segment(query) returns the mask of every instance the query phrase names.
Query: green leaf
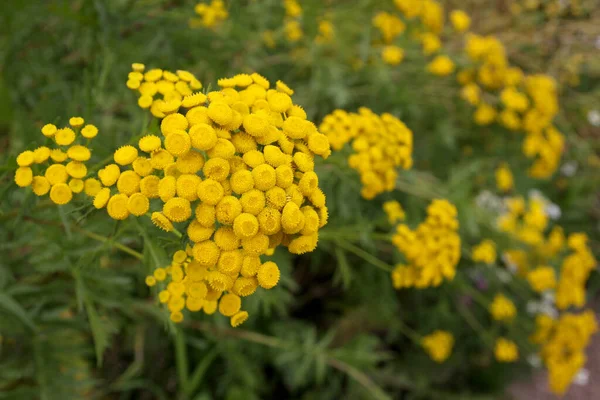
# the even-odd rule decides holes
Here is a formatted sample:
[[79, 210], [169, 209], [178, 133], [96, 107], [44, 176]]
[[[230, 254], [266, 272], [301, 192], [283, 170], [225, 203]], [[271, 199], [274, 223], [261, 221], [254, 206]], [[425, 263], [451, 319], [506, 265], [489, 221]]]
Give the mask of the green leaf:
[[87, 300], [85, 302], [85, 306], [92, 333], [94, 340], [94, 344], [98, 366], [102, 366], [104, 352], [108, 347], [110, 343], [111, 330], [110, 325], [101, 320], [94, 305], [91, 301]]
[[17, 318], [33, 331], [37, 331], [37, 328], [31, 317], [30, 317], [25, 309], [16, 301], [11, 297], [5, 294], [0, 293], [0, 307], [4, 309], [9, 312]]

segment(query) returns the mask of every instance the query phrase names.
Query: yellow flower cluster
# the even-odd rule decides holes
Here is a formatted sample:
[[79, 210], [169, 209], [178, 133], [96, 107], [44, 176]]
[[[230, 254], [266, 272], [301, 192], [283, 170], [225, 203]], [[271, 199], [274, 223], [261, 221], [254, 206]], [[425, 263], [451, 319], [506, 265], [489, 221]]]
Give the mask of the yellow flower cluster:
[[456, 267], [461, 257], [461, 239], [457, 232], [458, 228], [457, 211], [455, 206], [446, 200], [436, 199], [427, 207], [427, 219], [414, 230], [403, 224], [398, 225], [396, 234], [392, 237], [392, 242], [407, 259], [409, 265], [398, 265], [392, 273], [393, 286], [397, 289], [409, 287], [423, 288], [433, 286], [439, 286], [444, 279], [452, 280], [456, 272]]
[[89, 140], [93, 138], [98, 134], [98, 130], [94, 125], [88, 124], [84, 126], [85, 122], [82, 117], [73, 117], [69, 119], [69, 127], [59, 128], [52, 124], [47, 124], [42, 127], [41, 132], [44, 136], [54, 142], [55, 147], [41, 146], [32, 151], [27, 149], [18, 155], [16, 161], [18, 166], [14, 179], [16, 184], [21, 187], [31, 187], [35, 195], [43, 196], [49, 193], [49, 197], [55, 204], [62, 205], [69, 203], [75, 194], [83, 192], [93, 197], [101, 187], [100, 183], [93, 178], [85, 179], [88, 174], [88, 169], [86, 163], [91, 159], [91, 151], [88, 146]]
[[[495, 37], [469, 34], [465, 47], [465, 51], [472, 64], [458, 73], [458, 80], [463, 86], [462, 97], [476, 107], [473, 120], [480, 125], [488, 125], [496, 121], [506, 128], [513, 131], [523, 130], [527, 135], [523, 143], [523, 154], [534, 161], [528, 173], [535, 178], [546, 178], [552, 175], [557, 169], [564, 146], [564, 136], [551, 124], [558, 111], [558, 100], [555, 80], [547, 75], [536, 75], [526, 76], [519, 68], [511, 66], [506, 56], [506, 51], [502, 43]], [[486, 90], [498, 99], [499, 107], [482, 100], [482, 90]]]
[[[109, 215], [116, 219], [125, 219], [129, 214], [142, 215], [149, 211], [149, 199], [160, 199], [161, 209], [153, 212], [151, 219], [161, 230], [170, 231], [178, 223], [187, 223], [187, 238], [192, 244], [190, 258], [178, 260], [183, 275], [170, 275], [171, 283], [194, 282], [215, 292], [210, 298], [215, 301], [222, 295], [228, 302], [253, 293], [258, 285], [269, 290], [279, 281], [279, 269], [274, 262], [261, 263], [259, 256], [270, 253], [279, 245], [286, 246], [291, 253], [300, 254], [313, 251], [317, 245], [319, 229], [326, 224], [328, 215], [325, 196], [319, 186], [319, 179], [314, 170], [316, 156], [327, 158], [331, 152], [328, 139], [307, 117], [303, 109], [292, 101], [293, 90], [279, 80], [273, 89], [267, 78], [255, 73], [238, 75], [218, 80], [220, 90], [207, 93], [192, 93], [179, 100], [170, 99], [160, 126], [162, 137], [148, 134], [139, 140], [138, 146], [144, 157], [132, 146], [121, 147], [114, 154], [115, 164], [108, 165], [98, 173], [104, 187], [93, 202], [97, 208], [107, 205]], [[184, 299], [180, 296], [171, 311], [173, 320], [178, 322]], [[200, 291], [194, 306], [206, 298]], [[111, 195], [110, 187], [116, 184], [117, 193]]]
[[333, 41], [335, 33], [334, 25], [330, 20], [326, 19], [319, 20], [318, 29], [318, 33], [315, 38], [315, 42], [319, 44], [330, 43]]
[[492, 240], [486, 239], [477, 245], [473, 247], [472, 252], [472, 257], [471, 257], [474, 262], [480, 262], [488, 264], [492, 264], [495, 263], [497, 257], [496, 246]]
[[400, 221], [404, 220], [406, 216], [401, 204], [397, 201], [388, 201], [384, 203], [383, 208], [388, 218], [389, 224], [395, 224]]
[[550, 387], [553, 392], [560, 395], [564, 394], [579, 370], [584, 366], [586, 359], [585, 350], [589, 343], [592, 335], [598, 331], [598, 325], [593, 310], [588, 310], [580, 314], [566, 313], [556, 320], [546, 315], [539, 315], [536, 319], [536, 331], [530, 340], [541, 346], [541, 357], [549, 372]]
[[352, 149], [355, 153], [349, 156], [348, 161], [349, 166], [358, 171], [363, 187], [361, 193], [364, 198], [371, 199], [385, 191], [391, 191], [395, 188], [396, 180], [398, 175], [397, 168], [410, 169], [412, 164], [413, 135], [411, 130], [407, 128], [405, 124], [391, 114], [385, 113], [380, 116], [365, 107], [359, 109], [359, 113], [350, 113], [340, 110], [336, 110], [324, 118], [319, 128], [328, 138], [334, 150], [338, 150], [351, 140]]
[[496, 339], [494, 351], [496, 360], [503, 363], [508, 363], [513, 362], [518, 360], [519, 356], [519, 351], [517, 346], [514, 342], [502, 337]]
[[[202, 88], [202, 84], [192, 73], [183, 70], [179, 70], [174, 73], [170, 71], [159, 69], [151, 69], [145, 72], [145, 64], [135, 63], [131, 65], [133, 71], [129, 73], [126, 84], [129, 89], [139, 92], [138, 105], [145, 109], [149, 108], [152, 114], [158, 118], [163, 118], [172, 112], [179, 105], [184, 97], [192, 95], [194, 91], [196, 91]], [[161, 94], [163, 98], [159, 98]]]
[[374, 27], [378, 29], [382, 37], [382, 41], [386, 44], [392, 43], [395, 38], [402, 34], [405, 30], [406, 26], [402, 20], [397, 16], [387, 12], [380, 12], [374, 16], [372, 22]]
[[422, 346], [429, 355], [431, 359], [438, 363], [443, 363], [451, 354], [454, 343], [454, 337], [450, 332], [438, 330], [422, 338], [421, 343]]
[[511, 234], [524, 243], [534, 246], [541, 246], [544, 242], [544, 232], [548, 225], [548, 217], [545, 211], [545, 203], [543, 199], [539, 198], [530, 198], [526, 207], [525, 200], [521, 197], [516, 197], [507, 199], [506, 203], [508, 211], [497, 219], [500, 230]]
[[508, 298], [502, 294], [497, 294], [492, 302], [489, 307], [489, 310], [494, 320], [500, 321], [507, 322], [511, 321], [515, 316], [517, 312], [514, 303]]
[[228, 12], [225, 7], [223, 0], [212, 0], [210, 4], [203, 3], [199, 3], [195, 6], [194, 11], [200, 17], [190, 19], [190, 27], [194, 28], [199, 27], [212, 28], [216, 27], [228, 18]]
[[560, 269], [560, 278], [556, 290], [556, 305], [560, 310], [564, 310], [572, 306], [581, 307], [585, 305], [586, 283], [591, 273], [596, 266], [597, 262], [593, 254], [587, 244], [587, 236], [582, 233], [575, 233], [568, 236], [568, 245], [572, 252], [563, 259]]
[[495, 176], [496, 186], [498, 190], [505, 193], [513, 190], [514, 186], [514, 180], [513, 175], [509, 167], [506, 163], [502, 163], [495, 171]]
[[301, 20], [303, 12], [302, 8], [297, 0], [284, 0], [283, 3], [285, 10], [284, 30], [285, 36], [287, 41], [291, 43], [295, 43], [299, 41], [303, 38], [304, 34], [303, 29], [301, 24]]
[[[170, 318], [173, 322], [180, 323], [184, 318], [182, 311], [186, 309], [192, 312], [202, 311], [208, 315], [212, 315], [218, 310], [220, 314], [230, 318], [231, 327], [237, 327], [246, 321], [248, 317], [248, 312], [241, 310], [241, 298], [253, 294], [259, 286], [269, 288], [274, 286], [279, 278], [279, 271], [276, 265], [272, 262], [261, 263], [258, 256], [236, 256], [230, 255], [219, 261], [220, 265], [217, 269], [207, 267], [193, 257], [193, 248], [188, 246], [186, 250], [180, 250], [174, 253], [171, 264], [164, 268], [156, 268], [152, 274], [146, 278], [146, 283], [150, 286], [154, 286], [161, 281], [167, 283], [165, 288], [159, 292], [159, 301], [167, 306], [170, 312]], [[225, 288], [229, 281], [234, 281], [230, 288]], [[231, 273], [234, 269], [238, 270], [237, 276]], [[228, 265], [229, 261], [240, 264]], [[222, 273], [226, 268], [228, 272]]]

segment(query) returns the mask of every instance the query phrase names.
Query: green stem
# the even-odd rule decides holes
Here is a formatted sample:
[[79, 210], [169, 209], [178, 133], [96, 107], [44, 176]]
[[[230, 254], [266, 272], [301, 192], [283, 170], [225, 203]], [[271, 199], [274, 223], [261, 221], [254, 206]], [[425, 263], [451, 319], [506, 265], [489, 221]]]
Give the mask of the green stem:
[[417, 347], [421, 347], [421, 335], [420, 335], [415, 331], [407, 325], [399, 318], [396, 320], [397, 326], [401, 332], [413, 342]]
[[387, 272], [392, 272], [394, 268], [393, 266], [386, 263], [362, 249], [342, 239], [338, 239], [334, 241], [338, 246], [352, 253], [366, 261], [374, 266]]
[[391, 242], [393, 235], [385, 233], [374, 232], [366, 234], [358, 234], [352, 231], [330, 230], [326, 228], [326, 229], [319, 231], [319, 240], [329, 240], [334, 241], [340, 239], [340, 238], [351, 241], [356, 241], [366, 236], [374, 240], [379, 240], [389, 242]]
[[195, 393], [201, 382], [207, 370], [218, 354], [218, 348], [214, 348], [204, 356], [201, 361], [196, 367], [190, 378], [187, 383], [186, 387], [184, 387], [184, 390], [190, 397]]
[[183, 399], [189, 399], [188, 393], [185, 389], [188, 385], [188, 364], [186, 348], [185, 337], [184, 331], [180, 328], [177, 329], [173, 338], [174, 340], [175, 353], [177, 374], [179, 383], [179, 386]]

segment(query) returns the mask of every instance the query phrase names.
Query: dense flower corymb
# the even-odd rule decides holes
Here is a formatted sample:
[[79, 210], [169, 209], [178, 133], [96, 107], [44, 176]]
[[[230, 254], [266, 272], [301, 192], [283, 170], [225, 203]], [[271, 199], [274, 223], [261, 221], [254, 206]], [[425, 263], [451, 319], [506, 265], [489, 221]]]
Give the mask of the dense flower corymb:
[[[206, 93], [191, 93], [181, 98], [175, 94], [161, 105], [161, 136], [147, 135], [139, 139], [138, 148], [124, 145], [114, 153], [114, 163], [99, 171], [98, 175], [105, 187], [95, 200], [95, 207], [105, 207], [113, 219], [124, 219], [131, 215], [142, 215], [152, 210], [151, 218], [156, 226], [168, 232], [185, 223], [190, 246], [187, 251], [181, 251], [166, 272], [158, 274], [169, 284], [161, 296], [171, 311], [171, 319], [177, 323], [183, 319], [182, 309], [213, 313], [217, 304], [220, 313], [231, 318], [231, 324], [237, 326], [245, 320], [247, 313], [240, 311], [241, 298], [252, 294], [259, 286], [268, 290], [278, 283], [280, 273], [276, 263], [261, 261], [259, 256], [272, 253], [277, 246], [282, 245], [295, 255], [313, 251], [317, 245], [319, 229], [326, 224], [328, 215], [325, 196], [319, 187], [319, 178], [314, 170], [316, 156], [327, 158], [331, 152], [327, 136], [319, 132], [315, 125], [307, 119], [303, 109], [292, 101], [293, 90], [280, 80], [273, 88], [267, 79], [256, 73], [239, 75], [218, 80], [219, 90]], [[156, 275], [148, 277], [148, 283], [152, 285], [162, 281]]]
[[412, 165], [413, 136], [411, 131], [398, 119], [391, 114], [385, 113], [380, 116], [365, 108], [360, 108], [358, 113], [348, 113], [339, 109], [325, 117], [320, 127], [321, 132], [327, 135], [334, 150], [341, 150], [345, 144], [351, 141], [351, 145], [354, 152], [348, 159], [349, 166], [359, 172], [363, 186], [361, 193], [364, 198], [371, 199], [385, 191], [394, 190], [398, 173], [396, 168], [410, 169]]

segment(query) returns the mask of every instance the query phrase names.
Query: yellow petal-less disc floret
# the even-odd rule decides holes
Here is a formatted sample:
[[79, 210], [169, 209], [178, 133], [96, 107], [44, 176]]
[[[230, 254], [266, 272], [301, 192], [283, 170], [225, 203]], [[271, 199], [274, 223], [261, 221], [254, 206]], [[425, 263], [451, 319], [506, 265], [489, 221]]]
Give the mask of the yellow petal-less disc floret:
[[131, 164], [138, 156], [138, 152], [136, 148], [130, 145], [126, 145], [119, 148], [114, 154], [114, 161], [118, 164], [124, 166]]
[[71, 201], [73, 194], [71, 190], [67, 184], [63, 183], [60, 183], [53, 185], [50, 191], [50, 198], [55, 204], [62, 205], [66, 204]]

